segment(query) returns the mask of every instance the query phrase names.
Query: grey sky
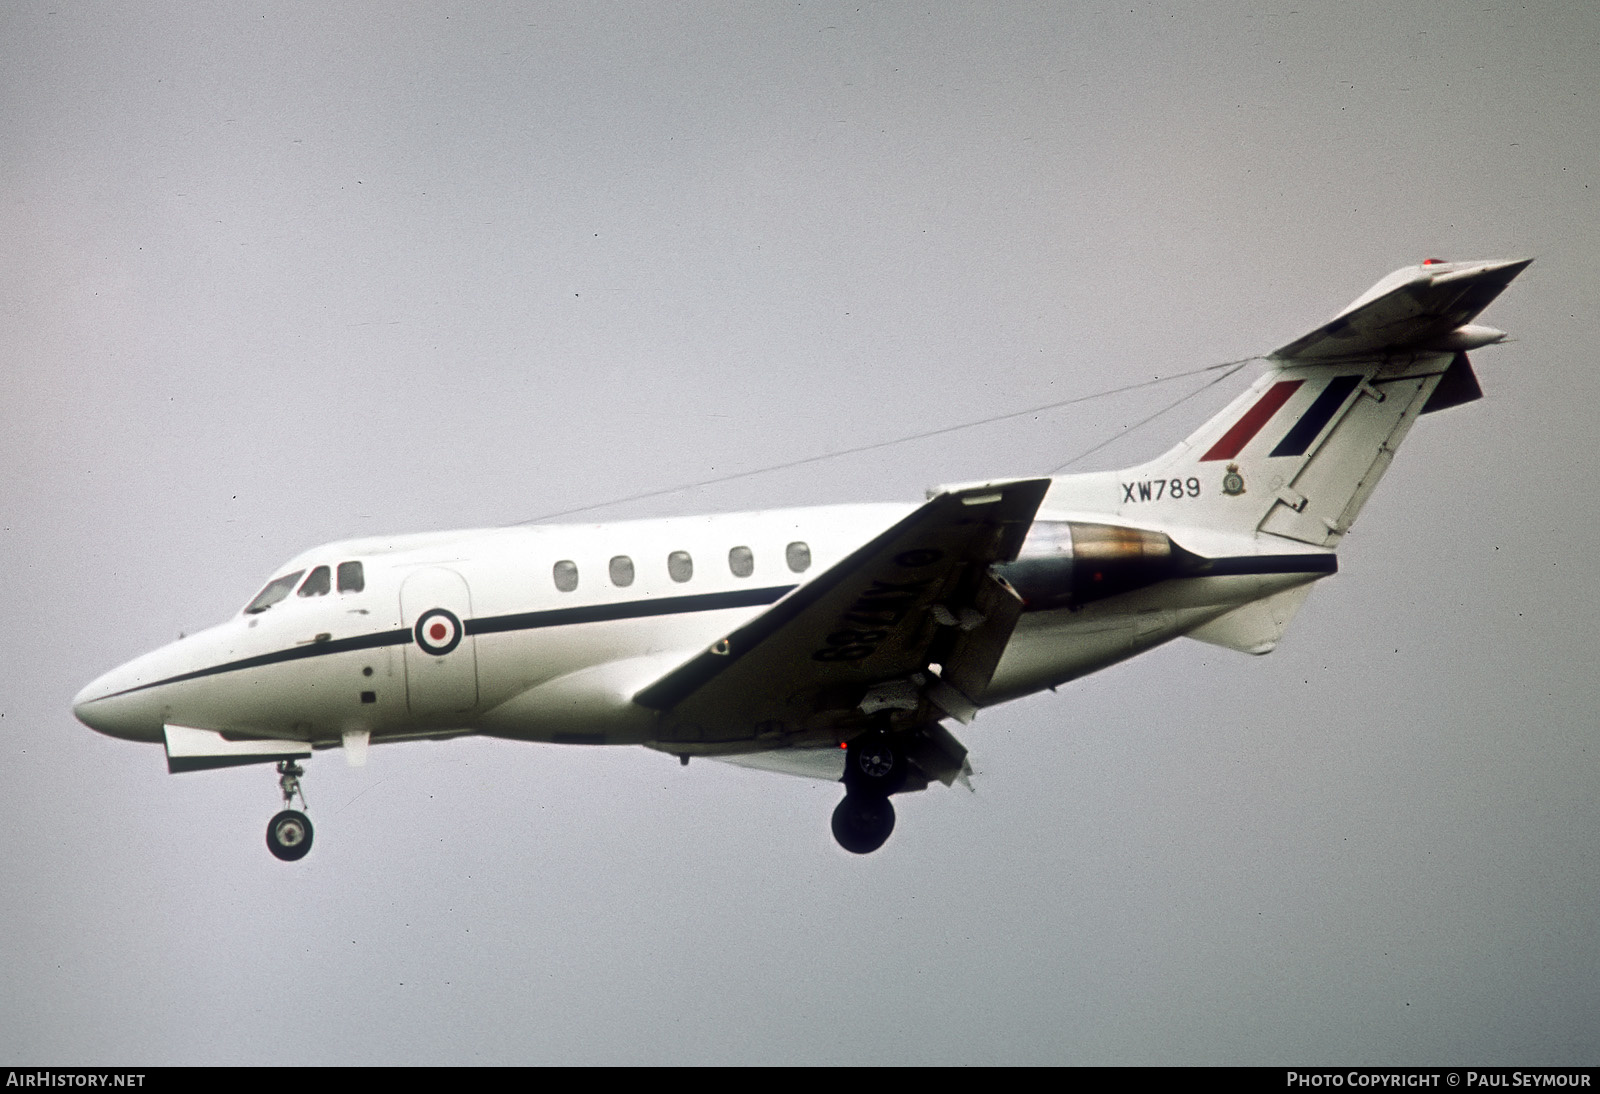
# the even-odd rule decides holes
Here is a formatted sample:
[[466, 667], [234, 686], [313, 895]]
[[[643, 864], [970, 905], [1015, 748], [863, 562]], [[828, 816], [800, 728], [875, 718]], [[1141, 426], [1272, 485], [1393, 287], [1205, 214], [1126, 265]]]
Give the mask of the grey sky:
[[[0, 1061], [33, 1063], [1038, 1062], [1594, 1063], [1600, 1036], [1600, 752], [1596, 737], [1597, 320], [1600, 279], [1600, 16], [1587, 4], [1386, 4], [537, 6], [273, 5], [254, 10], [10, 4], [0, 16], [0, 295], [7, 318], [0, 373], [0, 721], [0, 864]], [[308, 765], [316, 850], [291, 869], [261, 846], [277, 787], [265, 769], [168, 777], [159, 751], [99, 737], [72, 719], [69, 697], [100, 671], [236, 610], [288, 555], [351, 534], [496, 524], [1034, 405], [1270, 349], [1321, 322], [1387, 271], [1427, 256], [1540, 259], [1484, 317], [1519, 340], [1475, 356], [1487, 400], [1422, 422], [1280, 649], [1259, 660], [1184, 641], [1050, 695], [987, 712], [966, 731], [979, 791], [908, 795], [887, 848], [855, 860], [827, 835], [837, 788], [654, 754], [475, 741], [382, 747], [359, 771], [324, 753]], [[1180, 387], [601, 512], [589, 519], [853, 500], [915, 500], [929, 483], [1044, 471], [1176, 398]], [[1154, 455], [1243, 384], [1241, 377], [1097, 454], [1081, 470]]]

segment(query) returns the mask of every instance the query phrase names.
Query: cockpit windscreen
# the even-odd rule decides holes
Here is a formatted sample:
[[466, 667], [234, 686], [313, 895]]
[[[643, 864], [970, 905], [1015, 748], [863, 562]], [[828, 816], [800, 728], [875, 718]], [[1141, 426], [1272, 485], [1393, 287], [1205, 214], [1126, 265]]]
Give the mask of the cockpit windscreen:
[[297, 581], [305, 571], [301, 570], [280, 577], [269, 583], [244, 609], [244, 614], [259, 614], [285, 598], [294, 588]]

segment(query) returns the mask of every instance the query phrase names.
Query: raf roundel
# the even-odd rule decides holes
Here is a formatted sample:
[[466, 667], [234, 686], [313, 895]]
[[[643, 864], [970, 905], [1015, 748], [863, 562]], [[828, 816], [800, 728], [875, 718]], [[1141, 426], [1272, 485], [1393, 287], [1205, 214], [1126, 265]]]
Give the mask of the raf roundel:
[[436, 608], [423, 613], [416, 623], [413, 630], [415, 641], [422, 650], [431, 655], [442, 656], [452, 652], [459, 644], [463, 634], [463, 627], [458, 617], [446, 609]]

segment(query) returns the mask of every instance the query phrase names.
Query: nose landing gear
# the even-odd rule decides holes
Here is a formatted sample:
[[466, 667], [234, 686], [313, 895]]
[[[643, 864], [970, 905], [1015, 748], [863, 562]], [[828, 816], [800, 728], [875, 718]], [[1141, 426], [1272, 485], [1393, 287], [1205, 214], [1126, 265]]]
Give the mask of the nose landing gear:
[[[296, 861], [304, 857], [310, 850], [313, 838], [313, 827], [305, 813], [287, 807], [271, 819], [267, 828], [266, 839], [269, 852], [282, 861]], [[295, 760], [284, 760], [277, 765], [280, 776], [279, 782], [285, 805], [292, 806], [294, 797], [298, 795], [303, 809], [306, 804], [299, 780], [304, 771]]]

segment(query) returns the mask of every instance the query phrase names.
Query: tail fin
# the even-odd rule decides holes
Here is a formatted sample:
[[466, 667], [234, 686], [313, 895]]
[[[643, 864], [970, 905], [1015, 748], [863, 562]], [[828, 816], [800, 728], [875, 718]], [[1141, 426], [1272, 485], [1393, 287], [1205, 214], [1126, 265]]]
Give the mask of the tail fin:
[[[1272, 366], [1246, 393], [1175, 448], [1150, 463], [1115, 474], [1116, 514], [1129, 520], [1236, 534], [1262, 532], [1322, 548], [1333, 548], [1349, 529], [1418, 415], [1475, 399], [1481, 395], [1465, 351], [1503, 340], [1503, 332], [1469, 324], [1532, 260], [1450, 263], [1433, 260], [1391, 273], [1329, 322], [1268, 355]], [[1096, 493], [1103, 509], [1105, 476], [1090, 475], [1079, 484], [1066, 479], [1050, 503], [1074, 506]]]

